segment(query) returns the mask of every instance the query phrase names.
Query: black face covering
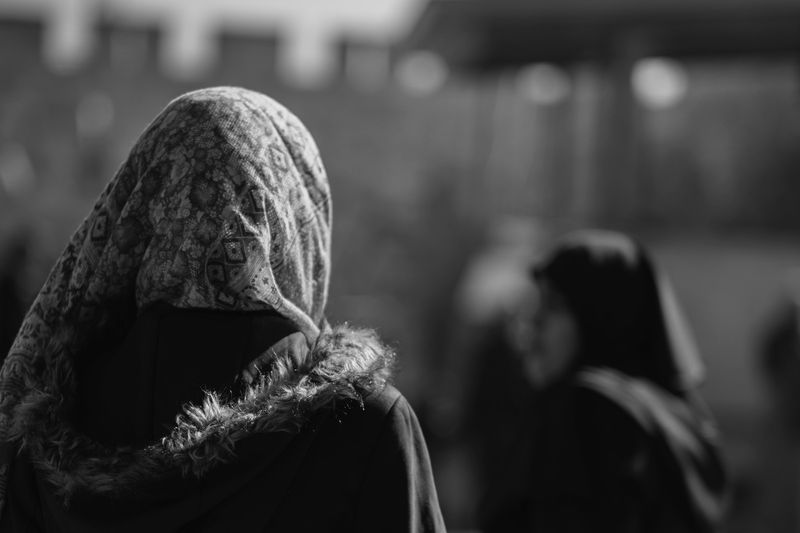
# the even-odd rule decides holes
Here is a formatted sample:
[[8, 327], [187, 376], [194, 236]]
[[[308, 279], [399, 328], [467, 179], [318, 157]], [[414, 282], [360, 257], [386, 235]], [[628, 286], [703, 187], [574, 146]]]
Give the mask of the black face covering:
[[623, 235], [611, 232], [585, 231], [573, 234], [560, 241], [544, 260], [533, 269], [537, 279], [549, 282], [562, 294], [577, 320], [581, 337], [581, 350], [577, 366], [609, 367], [634, 377], [644, 378], [675, 394], [682, 394], [702, 378], [702, 366], [672, 294], [665, 281], [659, 278], [652, 262], [642, 247]]

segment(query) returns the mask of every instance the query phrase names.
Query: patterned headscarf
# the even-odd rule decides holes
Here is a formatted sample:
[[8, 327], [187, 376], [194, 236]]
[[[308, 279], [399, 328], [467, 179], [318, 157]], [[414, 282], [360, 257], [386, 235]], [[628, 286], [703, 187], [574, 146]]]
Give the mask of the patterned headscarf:
[[[0, 446], [5, 445], [15, 409], [29, 392], [41, 384], [48, 360], [55, 356], [76, 359], [89, 351], [96, 352], [121, 341], [139, 312], [157, 301], [180, 307], [243, 311], [272, 309], [291, 320], [312, 344], [319, 334], [328, 292], [331, 214], [330, 189], [316, 145], [302, 123], [285, 108], [265, 95], [237, 88], [223, 87], [193, 91], [172, 101], [145, 130], [91, 212], [73, 236], [32, 305], [0, 373]], [[2, 499], [2, 476], [6, 461], [0, 455], [0, 503]]]

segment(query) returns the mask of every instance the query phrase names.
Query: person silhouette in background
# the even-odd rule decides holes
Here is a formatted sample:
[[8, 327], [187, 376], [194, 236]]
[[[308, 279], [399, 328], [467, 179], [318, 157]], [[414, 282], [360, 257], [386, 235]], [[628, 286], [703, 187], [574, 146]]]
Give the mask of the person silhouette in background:
[[598, 231], [582, 231], [564, 237], [532, 271], [538, 290], [518, 316], [513, 338], [525, 361], [526, 373], [537, 393], [530, 409], [519, 422], [521, 431], [514, 451], [498, 459], [506, 464], [507, 476], [501, 485], [489, 488], [483, 515], [484, 531], [580, 532], [597, 531], [621, 533], [694, 532], [713, 531], [722, 518], [727, 480], [719, 455], [715, 427], [694, 391], [703, 376], [703, 367], [670, 289], [643, 248], [622, 234]]
[[223, 86], [191, 92], [172, 101], [146, 129], [60, 257], [30, 310], [0, 373], [0, 531], [188, 531], [445, 532], [426, 446], [415, 414], [402, 395], [390, 385], [393, 356], [371, 331], [329, 326], [325, 318], [330, 262], [331, 199], [327, 177], [313, 138], [294, 114], [264, 94]]
[[786, 273], [779, 299], [773, 303], [759, 333], [756, 355], [757, 369], [763, 382], [767, 408], [759, 417], [750, 442], [754, 449], [753, 458], [745, 464], [744, 470], [737, 481], [735, 516], [731, 519], [737, 531], [758, 531], [766, 533], [793, 533], [800, 529], [800, 281], [798, 271], [792, 270]]

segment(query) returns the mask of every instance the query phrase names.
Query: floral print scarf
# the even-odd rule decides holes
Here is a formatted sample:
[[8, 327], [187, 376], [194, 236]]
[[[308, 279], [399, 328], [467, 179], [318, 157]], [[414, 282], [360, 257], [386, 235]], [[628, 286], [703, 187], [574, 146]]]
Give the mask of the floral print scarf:
[[[0, 372], [0, 507], [4, 500], [7, 471], [17, 443], [8, 442], [19, 407], [34, 389], [52, 386], [52, 376], [44, 377], [53, 358], [75, 361], [90, 350], [97, 351], [120, 342], [141, 310], [158, 301], [179, 307], [242, 311], [273, 309], [292, 321], [312, 344], [322, 323], [328, 288], [331, 215], [330, 189], [317, 147], [302, 123], [288, 110], [265, 95], [238, 88], [222, 87], [195, 91], [175, 99], [149, 125], [64, 250], [31, 307]], [[68, 388], [71, 375], [57, 378]]]

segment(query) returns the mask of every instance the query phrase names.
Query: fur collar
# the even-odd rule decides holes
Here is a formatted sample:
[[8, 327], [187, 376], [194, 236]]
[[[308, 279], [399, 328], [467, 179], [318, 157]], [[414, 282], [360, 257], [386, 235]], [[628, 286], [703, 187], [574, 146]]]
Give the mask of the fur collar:
[[64, 498], [83, 490], [93, 494], [121, 495], [142, 483], [157, 479], [166, 472], [180, 472], [183, 476], [201, 477], [216, 465], [233, 459], [236, 442], [255, 432], [298, 432], [311, 414], [351, 401], [362, 402], [365, 395], [382, 390], [390, 377], [395, 354], [380, 342], [374, 332], [339, 326], [319, 337], [303, 368], [294, 368], [288, 355], [277, 358], [267, 374], [238, 398], [227, 402], [214, 394], [208, 394], [201, 405], [187, 407], [170, 434], [160, 442], [143, 449], [108, 449], [79, 432], [68, 422], [74, 381], [70, 358], [56, 355], [48, 361], [36, 387], [19, 404], [13, 415], [11, 440], [26, 450], [36, 465]]

